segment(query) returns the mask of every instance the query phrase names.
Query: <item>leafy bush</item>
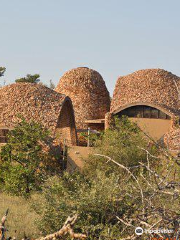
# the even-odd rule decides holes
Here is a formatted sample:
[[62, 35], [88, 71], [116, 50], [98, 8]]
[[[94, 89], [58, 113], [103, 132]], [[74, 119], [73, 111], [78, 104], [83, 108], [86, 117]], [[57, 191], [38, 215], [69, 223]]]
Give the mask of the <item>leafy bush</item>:
[[104, 173], [98, 171], [95, 179], [91, 180], [78, 173], [71, 175], [65, 173], [63, 177], [50, 179], [47, 182], [43, 192], [44, 200], [35, 206], [36, 212], [38, 212], [42, 218], [39, 224], [40, 230], [45, 234], [53, 232], [58, 230], [68, 216], [75, 213], [78, 213], [79, 219], [74, 229], [76, 231], [85, 233], [88, 235], [88, 239], [99, 239], [99, 236], [113, 236], [116, 240], [119, 235], [119, 232], [121, 228], [116, 217], [118, 215], [122, 215], [126, 209], [126, 204], [128, 203], [128, 199], [121, 196], [122, 191], [118, 182], [120, 176], [113, 175], [106, 177]]
[[81, 147], [82, 146], [87, 146], [88, 144], [88, 140], [89, 142], [89, 147], [94, 147], [96, 143], [96, 142], [100, 137], [103, 133], [102, 134], [100, 133], [96, 134], [98, 133], [94, 133], [90, 132], [88, 137], [88, 132], [81, 132], [78, 137], [78, 141]]
[[28, 123], [23, 118], [16, 126], [8, 135], [8, 143], [1, 149], [0, 158], [1, 156], [0, 165], [0, 179], [6, 191], [16, 195], [27, 195], [33, 190], [40, 190], [41, 186], [39, 186], [43, 183], [47, 176], [48, 171], [53, 162], [53, 156], [49, 152], [48, 147], [51, 141], [49, 136], [49, 132], [43, 128], [40, 124], [33, 122]]
[[[157, 145], [157, 147], [147, 140], [136, 125], [132, 123], [124, 117], [120, 122], [116, 120], [114, 128], [109, 130], [97, 141], [93, 156], [88, 160], [86, 168], [80, 173], [69, 174], [65, 172], [62, 176], [54, 176], [39, 182], [44, 182], [42, 192], [33, 204], [34, 209], [41, 219], [37, 222], [40, 230], [45, 234], [51, 233], [59, 230], [68, 216], [77, 213], [79, 217], [77, 222], [74, 228], [75, 232], [84, 233], [88, 236], [88, 240], [97, 240], [140, 239], [135, 233], [136, 226], [149, 230], [162, 228], [167, 229], [173, 229], [173, 234], [153, 234], [143, 235], [141, 239], [146, 239], [150, 237], [172, 238], [173, 237], [177, 239], [180, 234], [180, 219], [179, 214], [180, 210], [179, 206], [180, 200], [180, 168], [179, 159], [174, 157], [166, 150]], [[21, 179], [21, 166], [16, 163], [7, 166], [11, 176], [17, 176], [14, 181], [6, 181], [11, 184], [13, 189], [22, 189], [25, 185]], [[3, 167], [6, 168], [6, 158], [11, 155], [6, 154], [5, 157]], [[22, 182], [22, 186], [17, 185]], [[35, 182], [32, 181], [32, 187]], [[20, 173], [18, 178], [17, 172]]]
[[[146, 152], [141, 149], [146, 149], [152, 153], [152, 154], [156, 154], [156, 146], [150, 143], [149, 139], [146, 137], [136, 124], [131, 121], [126, 117], [122, 117], [121, 120], [115, 118], [115, 122], [114, 127], [105, 131], [105, 132], [96, 142], [93, 154], [87, 159], [85, 167], [85, 171], [88, 171], [88, 174], [94, 175], [93, 174], [97, 168], [107, 172], [109, 171], [112, 172], [120, 171], [113, 163], [106, 164], [103, 157], [100, 156], [101, 155], [108, 156], [127, 167], [133, 167], [138, 164], [139, 160], [146, 163]], [[135, 170], [138, 168], [134, 168], [134, 172]], [[94, 155], [99, 154], [99, 156]]]
[[[124, 214], [131, 215], [135, 214], [137, 209], [142, 210], [142, 206], [141, 195], [139, 195], [139, 189], [136, 185], [134, 188], [134, 180], [123, 168], [123, 171], [114, 164], [103, 159], [103, 157], [95, 156], [91, 156], [91, 158], [87, 160], [87, 166], [83, 172], [72, 175], [65, 173], [62, 178], [50, 179], [46, 184], [43, 192], [44, 200], [38, 206], [36, 202], [36, 210], [42, 218], [39, 224], [40, 230], [46, 234], [52, 232], [57, 231], [59, 227], [69, 215], [76, 213], [79, 215], [79, 220], [76, 226], [76, 230], [87, 234], [89, 239], [119, 239], [120, 234], [123, 229], [122, 223], [120, 223], [117, 217], [123, 217]], [[146, 161], [146, 154], [141, 148], [147, 146], [147, 141], [143, 138], [141, 133], [137, 126], [129, 121], [125, 117], [120, 122], [116, 120], [116, 124], [114, 128], [106, 132], [96, 143], [95, 153], [103, 154], [111, 157], [127, 167], [132, 167], [138, 164], [139, 160]], [[145, 172], [143, 169], [135, 168], [136, 174], [140, 174], [140, 172]]]

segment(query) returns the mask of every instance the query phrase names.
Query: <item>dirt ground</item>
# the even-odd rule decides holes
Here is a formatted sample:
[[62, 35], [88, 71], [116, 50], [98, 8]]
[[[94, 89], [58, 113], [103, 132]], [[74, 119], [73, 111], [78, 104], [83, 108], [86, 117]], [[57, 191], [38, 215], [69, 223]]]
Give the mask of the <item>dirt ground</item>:
[[70, 148], [68, 152], [68, 153], [67, 170], [71, 172], [72, 171], [76, 170], [77, 169], [81, 169], [83, 166], [85, 158], [86, 159], [87, 159], [89, 154], [91, 153], [92, 149], [91, 147], [86, 147], [74, 146]]

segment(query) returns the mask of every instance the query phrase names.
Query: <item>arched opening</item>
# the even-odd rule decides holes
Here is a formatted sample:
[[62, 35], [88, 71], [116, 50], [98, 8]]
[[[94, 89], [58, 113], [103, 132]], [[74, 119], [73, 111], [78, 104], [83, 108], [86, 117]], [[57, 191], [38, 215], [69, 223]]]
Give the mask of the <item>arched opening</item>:
[[142, 105], [139, 105], [135, 106], [129, 107], [125, 109], [118, 113], [118, 116], [122, 117], [121, 116], [123, 115], [134, 118], [144, 118], [161, 119], [165, 119], [170, 120], [171, 118], [170, 116], [158, 109], [150, 106]]
[[150, 106], [146, 105], [134, 105], [136, 106], [131, 106], [121, 110], [115, 114], [120, 118], [124, 115], [129, 117], [129, 119], [137, 123], [140, 128], [149, 135], [156, 140], [159, 140], [166, 133], [170, 130], [171, 124], [171, 116], [161, 109], [161, 110], [155, 107]]
[[73, 108], [71, 102], [68, 100], [66, 100], [62, 107], [62, 108], [58, 121], [56, 129], [56, 138], [59, 142], [60, 144], [64, 144], [68, 146], [75, 145], [76, 145], [77, 142], [76, 131], [75, 123], [74, 114]]

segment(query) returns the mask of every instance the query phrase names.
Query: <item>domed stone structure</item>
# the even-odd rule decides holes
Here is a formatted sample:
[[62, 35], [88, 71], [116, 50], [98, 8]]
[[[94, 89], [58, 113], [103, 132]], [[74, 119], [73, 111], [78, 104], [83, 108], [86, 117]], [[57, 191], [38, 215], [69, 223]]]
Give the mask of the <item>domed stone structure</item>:
[[100, 130], [97, 128], [104, 128], [104, 122], [105, 114], [109, 111], [110, 107], [110, 97], [104, 81], [101, 75], [97, 71], [84, 67], [78, 67], [80, 68], [73, 69], [65, 73], [60, 80], [59, 84], [55, 90], [60, 93], [62, 93], [70, 97], [72, 101], [75, 113], [75, 117], [77, 129], [85, 129], [89, 126], [95, 129]]
[[162, 69], [147, 69], [143, 70], [140, 70], [126, 76], [120, 77], [117, 81], [114, 92], [111, 107], [111, 112], [116, 112], [127, 106], [131, 104], [147, 103], [159, 106], [166, 110], [170, 113], [179, 114], [179, 106], [178, 89], [176, 88], [180, 86], [180, 78], [173, 74], [169, 72]]
[[180, 88], [180, 78], [162, 69], [148, 69], [144, 70], [140, 70], [126, 76], [120, 77], [117, 81], [115, 88], [111, 105], [111, 114], [121, 116], [126, 115], [136, 121], [142, 129], [148, 133], [152, 137], [156, 139], [160, 139], [167, 132], [171, 129], [174, 119], [175, 118], [180, 116], [180, 112], [179, 105], [180, 95], [178, 92]]
[[56, 136], [57, 140], [59, 143], [66, 139], [68, 145], [76, 145], [76, 132], [74, 114], [73, 107], [70, 98], [62, 94], [56, 92], [41, 84], [25, 83], [16, 83], [0, 88], [0, 124], [1, 128], [12, 128], [18, 120], [19, 115], [25, 118], [26, 121], [33, 121], [41, 123], [45, 127], [50, 130], [53, 136]]

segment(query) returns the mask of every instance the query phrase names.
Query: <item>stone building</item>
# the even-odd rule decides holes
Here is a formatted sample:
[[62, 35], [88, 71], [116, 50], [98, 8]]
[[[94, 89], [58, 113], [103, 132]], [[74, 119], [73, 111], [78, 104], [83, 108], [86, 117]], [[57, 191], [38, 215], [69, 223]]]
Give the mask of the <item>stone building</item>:
[[18, 120], [18, 116], [20, 115], [25, 118], [26, 121], [31, 121], [33, 120], [42, 124], [45, 128], [49, 129], [53, 137], [55, 137], [58, 145], [65, 140], [67, 145], [76, 145], [76, 131], [74, 115], [73, 107], [70, 98], [62, 94], [56, 92], [41, 84], [25, 83], [16, 83], [0, 88], [0, 136], [0, 140], [5, 142], [5, 133], [7, 128], [13, 128], [15, 124]]
[[75, 113], [76, 126], [78, 130], [86, 129], [89, 127], [95, 130], [104, 130], [104, 121], [105, 115], [110, 109], [110, 97], [104, 81], [101, 75], [97, 71], [90, 69], [86, 67], [78, 67], [80, 68], [73, 69], [65, 73], [60, 80], [58, 85], [55, 90], [60, 93], [67, 95], [71, 98]]
[[174, 151], [180, 153], [180, 129], [179, 127], [175, 127], [174, 125], [174, 127], [170, 129], [170, 131], [166, 133], [164, 137], [164, 141], [166, 145], [169, 150]]
[[126, 76], [120, 77], [117, 81], [113, 95], [110, 112], [106, 116], [106, 127], [107, 127], [113, 115], [121, 117], [123, 115], [127, 116], [138, 124], [142, 130], [143, 130], [153, 138], [157, 140], [164, 138], [165, 134], [166, 134], [174, 129], [176, 124], [179, 123], [180, 110], [179, 107], [180, 96], [179, 92], [180, 86], [180, 78], [162, 69], [148, 69], [144, 70], [140, 70]]
[[109, 127], [113, 116], [120, 116], [126, 115], [132, 120], [136, 122], [142, 130], [148, 134], [155, 140], [163, 139], [166, 144], [170, 149], [174, 149], [180, 151], [180, 129], [179, 125], [180, 111], [180, 78], [167, 71], [160, 69], [152, 69], [140, 70], [126, 76], [120, 77], [117, 81], [113, 95], [113, 98], [110, 105], [110, 97], [104, 81], [102, 77], [97, 71], [84, 67], [80, 67], [66, 72], [61, 79], [57, 87], [54, 91], [40, 84], [22, 83], [17, 83], [6, 86], [0, 89], [0, 143], [5, 142], [8, 129], [13, 128], [18, 119], [19, 114], [24, 117], [27, 121], [34, 120], [38, 122], [51, 131], [53, 137], [55, 137], [58, 145], [65, 141], [67, 145], [77, 145], [77, 136], [76, 131], [81, 132], [89, 127], [93, 130], [101, 131]]

